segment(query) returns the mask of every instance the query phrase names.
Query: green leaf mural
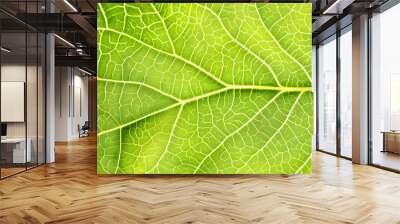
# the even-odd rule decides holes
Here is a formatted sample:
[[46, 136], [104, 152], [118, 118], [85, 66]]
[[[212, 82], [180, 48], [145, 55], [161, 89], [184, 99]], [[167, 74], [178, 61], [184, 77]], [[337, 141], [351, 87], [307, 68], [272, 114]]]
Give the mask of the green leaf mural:
[[311, 85], [311, 4], [215, 3], [204, 4], [154, 3], [104, 3], [98, 5], [98, 163], [97, 169], [99, 174], [242, 174], [311, 173], [311, 138], [313, 131], [313, 95]]

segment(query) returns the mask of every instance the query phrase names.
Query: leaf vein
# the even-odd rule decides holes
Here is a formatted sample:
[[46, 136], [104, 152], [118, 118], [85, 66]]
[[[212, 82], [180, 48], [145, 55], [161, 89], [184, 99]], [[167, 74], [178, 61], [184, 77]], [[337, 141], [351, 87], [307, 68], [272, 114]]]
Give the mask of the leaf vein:
[[205, 9], [215, 16], [221, 26], [229, 37], [243, 49], [245, 50], [252, 55], [258, 60], [265, 66], [266, 66], [273, 76], [278, 86], [280, 87], [282, 86], [276, 74], [272, 68], [266, 61], [262, 59], [255, 53], [240, 42], [235, 38], [234, 38], [230, 32], [225, 26], [223, 22], [219, 16], [212, 10], [207, 7], [200, 4], [197, 4], [201, 7]]
[[159, 12], [156, 7], [155, 7], [153, 3], [150, 3], [150, 4], [157, 15], [160, 19], [161, 23], [162, 23], [165, 30], [167, 36], [169, 40], [173, 54], [176, 54], [175, 48], [172, 40], [166, 25], [165, 21], [161, 16]]
[[107, 79], [98, 77], [97, 80], [100, 81], [110, 82], [115, 83], [126, 84], [130, 84], [143, 86], [153, 90], [165, 96], [175, 100], [176, 101], [181, 101], [181, 99], [167, 93], [155, 87], [150, 85], [143, 82], [133, 81], [117, 80], [111, 79]]
[[172, 138], [174, 134], [175, 130], [176, 127], [182, 111], [184, 106], [184, 104], [183, 103], [180, 107], [179, 111], [172, 127], [172, 129], [166, 145], [166, 147], [164, 151], [157, 162], [156, 163], [148, 172], [145, 173], [152, 173], [155, 168], [158, 168], [161, 161], [164, 157], [165, 155], [168, 151], [169, 146], [171, 143]]
[[138, 39], [130, 35], [111, 28], [98, 28], [98, 30], [102, 30], [111, 32], [125, 36], [149, 48], [160, 53], [176, 58], [180, 60], [186, 64], [190, 65], [208, 76], [213, 79], [220, 84], [224, 86], [228, 85], [227, 84], [214, 75], [209, 72], [200, 66], [186, 59], [179, 55], [170, 53], [157, 48]]
[[282, 93], [283, 92], [280, 92], [274, 96], [271, 100], [269, 100], [267, 104], [262, 107], [249, 119], [244, 123], [237, 129], [228, 135], [213, 149], [212, 149], [210, 153], [206, 155], [196, 168], [194, 172], [195, 175], [200, 169], [204, 162], [218, 150], [229, 138], [237, 133], [245, 127], [251, 122], [262, 112], [273, 102], [275, 101], [275, 99], [279, 97]]
[[248, 161], [249, 162], [259, 153], [264, 150], [267, 145], [269, 145], [269, 144], [282, 129], [288, 122], [289, 118], [290, 118], [292, 113], [294, 110], [300, 99], [303, 94], [303, 93], [304, 92], [300, 93], [296, 100], [293, 104], [293, 105], [289, 111], [286, 118], [279, 127], [274, 133], [262, 147], [253, 154], [252, 155], [244, 164], [239, 170], [245, 166], [248, 165]]
[[309, 80], [310, 81], [312, 81], [309, 73], [301, 63], [297, 60], [283, 48], [279, 41], [278, 41], [272, 33], [267, 27], [265, 23], [260, 14], [259, 9], [256, 3], [255, 5], [256, 11], [261, 22], [266, 31], [272, 39], [284, 54], [285, 54], [302, 69]]

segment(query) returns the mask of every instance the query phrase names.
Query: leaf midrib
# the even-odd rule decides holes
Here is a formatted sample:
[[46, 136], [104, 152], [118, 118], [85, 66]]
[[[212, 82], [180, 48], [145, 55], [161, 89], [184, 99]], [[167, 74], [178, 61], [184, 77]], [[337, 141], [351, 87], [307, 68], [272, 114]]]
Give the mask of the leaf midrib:
[[[277, 91], [277, 93], [284, 92], [311, 92], [313, 88], [309, 87], [273, 87], [265, 86], [261, 87], [264, 89], [258, 89], [247, 86], [231, 86], [229, 87], [225, 87], [205, 94], [188, 99], [177, 101], [175, 103], [144, 116], [141, 117], [135, 120], [118, 126], [107, 130], [102, 131], [98, 133], [98, 136], [117, 130], [118, 130], [133, 124], [139, 121], [152, 116], [163, 112], [173, 108], [177, 106], [183, 105], [219, 94], [230, 90], [254, 90], [273, 91]], [[104, 79], [102, 80], [106, 80], [108, 79]]]

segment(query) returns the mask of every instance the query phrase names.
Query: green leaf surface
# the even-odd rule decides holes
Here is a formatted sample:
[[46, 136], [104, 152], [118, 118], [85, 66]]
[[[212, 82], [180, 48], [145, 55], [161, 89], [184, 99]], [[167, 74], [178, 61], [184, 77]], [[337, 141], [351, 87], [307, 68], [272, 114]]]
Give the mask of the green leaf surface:
[[100, 3], [98, 10], [98, 173], [103, 174], [242, 174], [311, 173], [311, 138], [313, 131], [313, 97], [311, 86], [311, 4], [274, 4], [256, 3], [240, 4], [230, 3], [186, 4], [168, 3]]

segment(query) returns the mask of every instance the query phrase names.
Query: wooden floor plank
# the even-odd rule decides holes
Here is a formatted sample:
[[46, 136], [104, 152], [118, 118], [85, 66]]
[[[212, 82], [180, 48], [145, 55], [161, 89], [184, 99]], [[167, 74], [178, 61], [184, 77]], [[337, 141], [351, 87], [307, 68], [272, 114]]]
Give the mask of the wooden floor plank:
[[292, 176], [282, 175], [186, 176], [97, 176], [96, 171], [96, 139], [91, 137], [66, 144], [56, 144], [56, 163], [40, 167], [0, 181], [0, 223], [400, 223], [400, 175], [372, 167], [355, 165], [348, 161], [318, 152], [314, 153], [313, 174]]

